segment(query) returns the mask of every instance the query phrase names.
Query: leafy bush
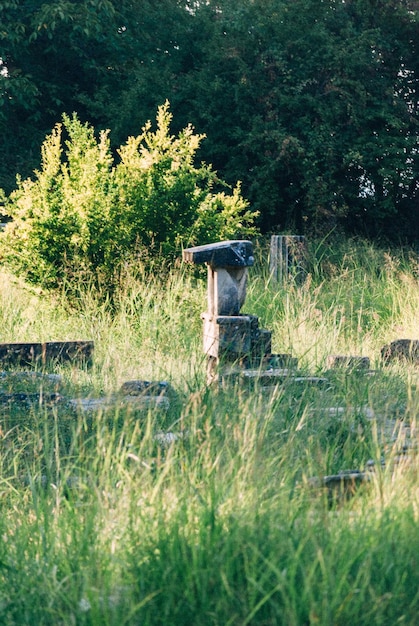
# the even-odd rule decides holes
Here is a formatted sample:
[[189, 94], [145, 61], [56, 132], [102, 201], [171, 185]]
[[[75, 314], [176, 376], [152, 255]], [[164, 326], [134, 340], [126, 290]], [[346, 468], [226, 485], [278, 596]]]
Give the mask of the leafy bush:
[[12, 219], [0, 241], [0, 254], [12, 270], [30, 282], [47, 287], [57, 287], [75, 276], [85, 276], [89, 281], [108, 289], [112, 287], [122, 263], [132, 260], [143, 250], [171, 255], [185, 245], [203, 244], [213, 240], [247, 236], [255, 232], [254, 215], [241, 195], [239, 184], [231, 191], [207, 164], [194, 165], [196, 153], [204, 136], [195, 134], [190, 125], [175, 137], [170, 134], [171, 113], [167, 102], [157, 110], [157, 130], [152, 133], [150, 121], [144, 126], [139, 136], [130, 138], [117, 151], [120, 160], [115, 164], [110, 145], [109, 131], [102, 131], [96, 140], [94, 128], [81, 122], [75, 113], [72, 117], [64, 115], [62, 124], [57, 124], [42, 146], [42, 166], [33, 179], [17, 179], [17, 187], [6, 201], [6, 211]]

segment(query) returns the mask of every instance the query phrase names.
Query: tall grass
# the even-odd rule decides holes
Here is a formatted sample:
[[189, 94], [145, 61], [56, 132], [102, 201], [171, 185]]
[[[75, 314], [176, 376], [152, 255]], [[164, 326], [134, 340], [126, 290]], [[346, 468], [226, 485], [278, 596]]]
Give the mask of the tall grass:
[[[378, 359], [380, 346], [396, 338], [413, 338], [419, 335], [417, 312], [419, 307], [418, 274], [418, 258], [412, 252], [401, 250], [391, 253], [361, 240], [310, 243], [307, 262], [308, 274], [306, 282], [300, 287], [291, 283], [278, 287], [270, 279], [264, 262], [252, 281], [246, 306], [261, 317], [267, 327], [273, 330], [275, 351], [292, 351], [312, 368], [324, 366], [325, 358], [332, 353], [355, 354], [369, 356], [374, 363]], [[266, 259], [267, 251], [262, 248], [261, 255]]]
[[[263, 265], [251, 272], [246, 310], [260, 316], [262, 325], [274, 331], [274, 350], [298, 355], [303, 372], [325, 375], [328, 383], [318, 387], [288, 380], [270, 392], [237, 388], [216, 391], [205, 387], [205, 363], [202, 354], [200, 313], [206, 308], [206, 282], [184, 266], [151, 275], [141, 269], [124, 277], [116, 307], [97, 302], [92, 291], [81, 290], [77, 309], [68, 305], [64, 294], [53, 297], [33, 292], [3, 273], [0, 306], [2, 341], [92, 338], [97, 345], [93, 370], [61, 368], [66, 394], [110, 394], [127, 379], [169, 379], [180, 399], [167, 414], [152, 409], [143, 411], [117, 408], [86, 413], [65, 406], [0, 407], [0, 497], [0, 624], [55, 625], [277, 625], [416, 624], [419, 606], [418, 461], [414, 450], [403, 456], [403, 445], [414, 443], [418, 406], [415, 366], [383, 366], [378, 359], [381, 345], [401, 336], [416, 338], [415, 309], [419, 304], [414, 262], [400, 255], [386, 255], [366, 244], [346, 242], [332, 250], [315, 249], [311, 257], [309, 278], [304, 286], [273, 286]], [[350, 499], [316, 486], [312, 479], [349, 469], [364, 469], [371, 459], [375, 464], [369, 480]], [[373, 358], [376, 375], [325, 371], [325, 358], [331, 353], [360, 354]], [[161, 431], [175, 434], [170, 440], [156, 437]]]

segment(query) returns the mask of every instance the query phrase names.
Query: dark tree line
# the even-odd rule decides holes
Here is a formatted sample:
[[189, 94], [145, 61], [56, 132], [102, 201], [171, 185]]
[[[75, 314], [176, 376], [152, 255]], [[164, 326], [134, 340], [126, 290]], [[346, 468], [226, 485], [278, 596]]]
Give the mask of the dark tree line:
[[5, 0], [0, 4], [0, 186], [8, 193], [14, 188], [16, 172], [25, 177], [39, 164], [40, 144], [62, 114], [75, 112], [98, 129], [110, 128], [114, 146], [137, 134], [148, 119], [154, 119], [157, 107], [169, 99], [175, 127], [184, 128], [189, 122], [208, 137], [202, 144], [200, 157], [213, 165], [230, 184], [241, 179], [243, 192], [259, 215], [262, 230], [325, 229], [340, 226], [351, 232], [419, 240], [419, 152], [418, 148], [419, 2], [404, 0], [223, 0], [204, 2], [180, 0]]

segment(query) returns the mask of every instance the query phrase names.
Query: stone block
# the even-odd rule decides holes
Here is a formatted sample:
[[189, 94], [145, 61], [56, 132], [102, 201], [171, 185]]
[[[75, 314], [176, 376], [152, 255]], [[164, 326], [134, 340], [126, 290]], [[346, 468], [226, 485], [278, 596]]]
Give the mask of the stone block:
[[183, 251], [183, 259], [187, 262], [198, 264], [206, 263], [213, 267], [248, 267], [254, 265], [253, 248], [251, 241], [237, 240], [229, 240], [225, 241], [189, 248]]
[[52, 362], [60, 362], [58, 363], [68, 362], [80, 364], [91, 365], [93, 360], [94, 342], [92, 341], [59, 341], [57, 342], [45, 342], [42, 347], [42, 351], [43, 363], [46, 364]]
[[298, 358], [294, 357], [290, 354], [286, 353], [281, 353], [277, 354], [271, 354], [266, 356], [266, 364], [267, 368], [288, 369], [292, 370], [298, 368]]
[[315, 376], [300, 376], [290, 375], [287, 380], [288, 382], [293, 383], [300, 385], [310, 386], [324, 388], [330, 385], [328, 378]]
[[330, 369], [337, 369], [342, 368], [348, 370], [368, 370], [370, 367], [370, 359], [367, 357], [357, 356], [335, 355], [329, 355], [327, 358], [327, 367]]
[[262, 360], [266, 355], [271, 354], [272, 346], [272, 332], [266, 329], [258, 329], [251, 335], [251, 359]]
[[217, 358], [229, 356], [236, 358], [250, 353], [251, 347], [251, 320], [249, 316], [221, 316], [213, 317], [204, 313], [202, 317], [204, 324], [203, 341], [204, 339], [204, 352], [209, 356]]
[[119, 390], [119, 394], [126, 396], [142, 396], [146, 395], [153, 396], [174, 395], [174, 390], [168, 382], [164, 381], [157, 381], [131, 380], [123, 383]]
[[67, 405], [74, 410], [84, 413], [90, 413], [113, 410], [121, 408], [129, 409], [133, 411], [144, 411], [150, 409], [156, 409], [166, 411], [170, 408], [170, 401], [168, 397], [157, 395], [122, 395], [118, 394], [107, 397], [91, 398], [80, 398], [67, 400]]
[[20, 408], [30, 409], [33, 407], [41, 407], [39, 406], [48, 407], [55, 406], [64, 401], [64, 398], [58, 393], [34, 393], [18, 392], [6, 393], [0, 392], [0, 409], [7, 407], [8, 410], [13, 406], [17, 406]]
[[36, 343], [32, 342], [22, 343], [6, 343], [0, 344], [0, 363], [5, 367], [27, 367], [44, 366], [52, 362], [69, 362], [91, 364], [94, 346], [93, 341], [67, 341], [63, 342], [54, 342]]
[[277, 385], [282, 385], [288, 379], [290, 374], [288, 370], [282, 369], [262, 370], [260, 368], [256, 369], [242, 370], [239, 380], [252, 388], [256, 387], [260, 387], [264, 388], [273, 387]]
[[149, 409], [155, 409], [165, 411], [169, 410], [171, 405], [169, 398], [164, 395], [146, 395], [136, 396], [128, 395], [121, 398], [121, 406], [136, 411], [143, 411]]
[[25, 342], [23, 343], [4, 343], [0, 344], [0, 361], [3, 366], [15, 366], [20, 367], [31, 366], [35, 366], [38, 364], [42, 364], [43, 352], [43, 343], [31, 343]]
[[188, 435], [188, 431], [184, 432], [160, 432], [155, 435], [154, 439], [162, 448], [166, 448], [170, 447], [173, 443], [184, 441]]
[[344, 470], [335, 475], [324, 476], [323, 478], [317, 477], [310, 478], [308, 482], [309, 486], [317, 490], [322, 488], [326, 489], [330, 504], [335, 504], [353, 497], [359, 488], [370, 483], [372, 478], [370, 473], [357, 470]]
[[406, 361], [419, 364], [419, 340], [405, 339], [400, 339], [392, 342], [381, 349], [381, 356], [384, 362], [388, 363], [392, 361]]

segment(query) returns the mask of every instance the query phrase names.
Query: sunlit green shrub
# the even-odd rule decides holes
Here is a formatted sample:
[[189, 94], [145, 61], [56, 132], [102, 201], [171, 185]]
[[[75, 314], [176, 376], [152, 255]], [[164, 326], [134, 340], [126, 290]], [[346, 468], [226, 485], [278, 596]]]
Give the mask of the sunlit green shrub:
[[158, 109], [156, 131], [152, 131], [150, 121], [144, 126], [140, 135], [129, 138], [117, 151], [119, 159], [115, 160], [111, 149], [108, 131], [102, 131], [97, 140], [93, 126], [81, 123], [76, 114], [70, 117], [64, 114], [62, 124], [57, 124], [42, 145], [42, 167], [32, 179], [18, 179], [16, 189], [6, 201], [6, 211], [12, 219], [0, 241], [2, 259], [18, 274], [33, 283], [48, 287], [57, 287], [77, 275], [106, 288], [112, 287], [122, 263], [130, 261], [143, 251], [168, 255], [180, 252], [182, 246], [200, 244], [219, 239], [248, 236], [256, 231], [253, 225], [255, 215], [241, 195], [239, 183], [233, 190], [220, 180], [210, 166], [204, 163], [194, 165], [196, 153], [204, 136], [196, 134], [189, 125], [176, 136], [170, 134], [171, 114], [167, 103]]

